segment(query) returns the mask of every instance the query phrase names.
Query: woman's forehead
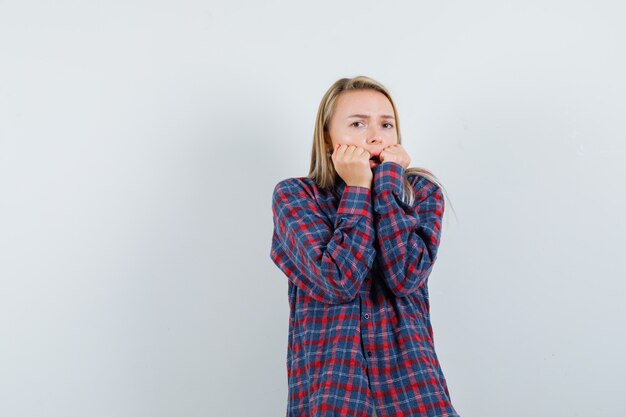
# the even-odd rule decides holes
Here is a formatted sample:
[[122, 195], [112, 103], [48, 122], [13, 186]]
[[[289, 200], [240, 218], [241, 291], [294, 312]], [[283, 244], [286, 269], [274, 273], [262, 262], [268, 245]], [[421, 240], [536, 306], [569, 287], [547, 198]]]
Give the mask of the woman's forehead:
[[384, 115], [393, 117], [393, 108], [388, 98], [383, 93], [369, 89], [367, 90], [360, 90], [344, 91], [339, 95], [336, 108], [336, 115], [342, 117], [347, 117], [354, 114], [361, 115], [365, 115], [375, 117]]

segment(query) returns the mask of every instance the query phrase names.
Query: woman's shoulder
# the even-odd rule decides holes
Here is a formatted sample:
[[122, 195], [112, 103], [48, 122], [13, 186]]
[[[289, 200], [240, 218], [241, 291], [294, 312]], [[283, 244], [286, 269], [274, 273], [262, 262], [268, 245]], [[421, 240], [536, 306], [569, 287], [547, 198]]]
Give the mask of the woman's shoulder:
[[290, 177], [279, 181], [274, 187], [273, 194], [274, 198], [283, 197], [283, 198], [287, 197], [316, 198], [314, 197], [320, 193], [320, 189], [314, 180], [308, 177]]
[[314, 180], [308, 177], [290, 177], [281, 180], [277, 182], [274, 188], [276, 191], [277, 189], [284, 190], [295, 190], [314, 189], [318, 188], [318, 187]]
[[406, 175], [409, 182], [412, 186], [416, 195], [416, 200], [422, 200], [433, 193], [438, 191], [441, 187], [434, 180], [435, 176], [432, 172], [424, 168], [410, 168]]

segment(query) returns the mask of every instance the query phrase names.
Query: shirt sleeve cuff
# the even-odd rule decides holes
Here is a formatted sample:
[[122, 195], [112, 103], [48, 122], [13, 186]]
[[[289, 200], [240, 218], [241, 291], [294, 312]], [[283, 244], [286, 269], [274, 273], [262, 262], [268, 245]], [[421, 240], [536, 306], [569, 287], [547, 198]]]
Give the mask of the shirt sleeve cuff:
[[371, 216], [371, 192], [370, 188], [360, 186], [346, 185], [336, 214], [355, 214], [367, 216]]
[[395, 162], [388, 161], [390, 162], [384, 162], [374, 168], [373, 179], [375, 196], [383, 196], [384, 193], [392, 192], [401, 198], [403, 194], [404, 175], [405, 171], [403, 166]]

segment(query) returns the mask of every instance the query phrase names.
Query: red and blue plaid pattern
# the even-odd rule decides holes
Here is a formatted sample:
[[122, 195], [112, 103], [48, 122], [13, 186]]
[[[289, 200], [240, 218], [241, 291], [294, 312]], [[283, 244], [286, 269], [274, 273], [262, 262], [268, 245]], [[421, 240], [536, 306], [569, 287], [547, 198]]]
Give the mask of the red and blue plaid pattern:
[[284, 179], [274, 187], [272, 202], [274, 228], [270, 257], [288, 278], [288, 296], [290, 308], [287, 364], [288, 384], [287, 417], [373, 416], [375, 410], [378, 417], [456, 417], [444, 375], [435, 352], [427, 285], [437, 254], [441, 233], [444, 198], [438, 186], [422, 176], [410, 175], [409, 179], [416, 192], [414, 205], [402, 202], [404, 167], [394, 162], [384, 162], [374, 168], [373, 187], [348, 186], [340, 177], [332, 191], [319, 188], [312, 179], [305, 177]]

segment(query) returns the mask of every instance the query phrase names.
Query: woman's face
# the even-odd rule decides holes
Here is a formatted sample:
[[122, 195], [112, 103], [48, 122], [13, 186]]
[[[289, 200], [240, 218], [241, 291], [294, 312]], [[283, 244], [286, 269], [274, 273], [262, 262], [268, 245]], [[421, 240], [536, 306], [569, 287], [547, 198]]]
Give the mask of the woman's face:
[[[385, 147], [398, 143], [393, 107], [385, 95], [377, 91], [369, 89], [344, 91], [340, 94], [337, 100], [334, 114], [329, 122], [329, 132], [333, 147], [330, 151], [332, 152], [337, 144], [355, 145], [363, 148], [373, 156], [377, 157]], [[371, 164], [372, 168], [381, 162], [376, 158], [376, 164]]]

